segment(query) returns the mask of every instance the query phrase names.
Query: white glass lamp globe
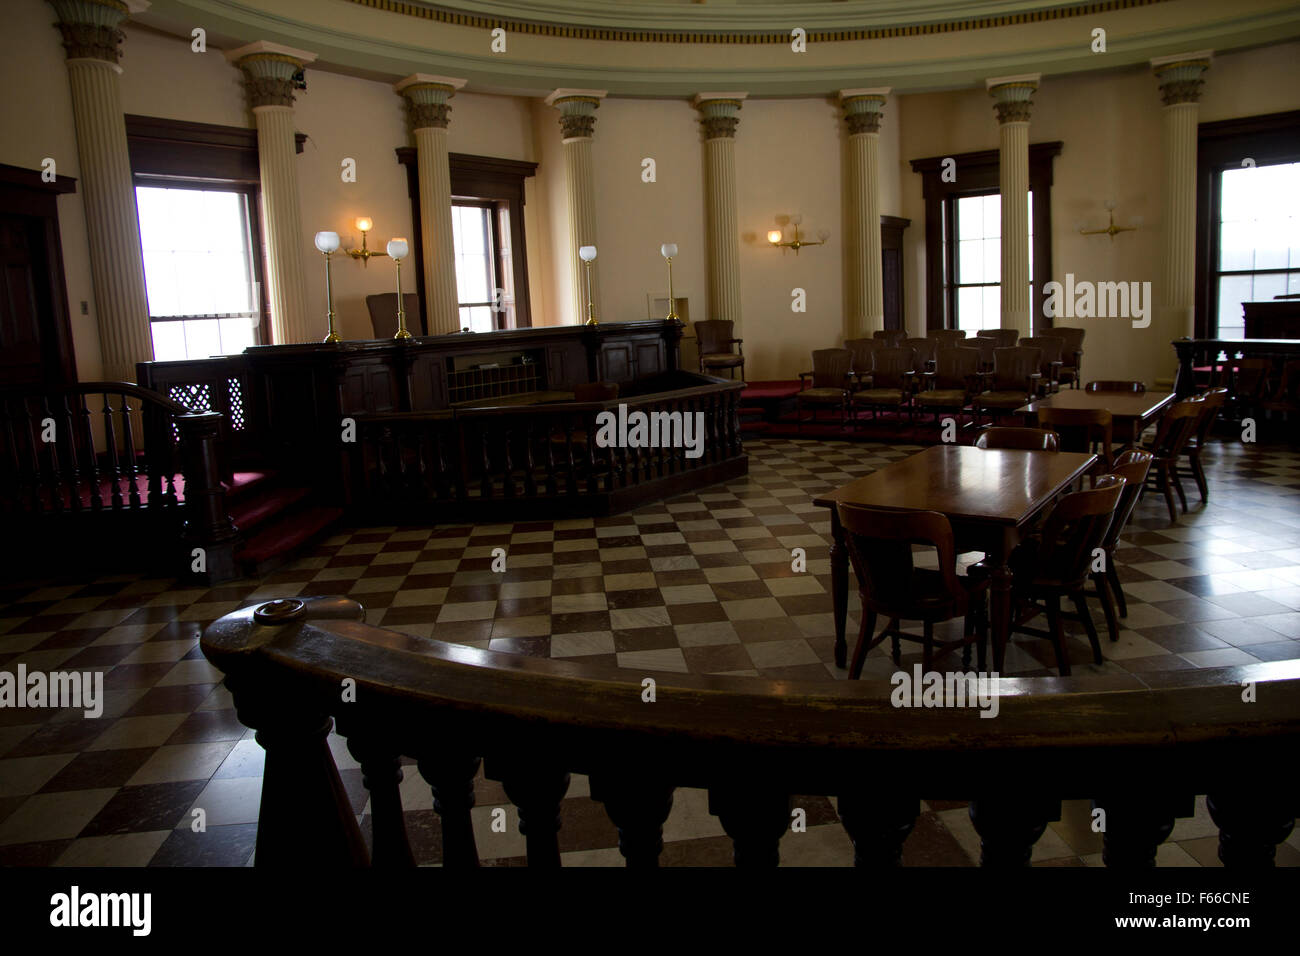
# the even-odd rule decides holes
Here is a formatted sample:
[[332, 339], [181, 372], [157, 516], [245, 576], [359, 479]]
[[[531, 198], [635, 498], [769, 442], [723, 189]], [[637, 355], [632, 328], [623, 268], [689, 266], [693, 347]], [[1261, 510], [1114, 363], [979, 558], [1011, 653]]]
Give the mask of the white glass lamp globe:
[[661, 255], [666, 258], [671, 258], [676, 256], [678, 251], [678, 247], [676, 243], [664, 243], [661, 247]]
[[596, 259], [597, 255], [597, 248], [593, 245], [586, 245], [579, 248], [579, 255], [583, 262], [590, 262]]
[[406, 257], [409, 253], [409, 244], [406, 238], [398, 237], [390, 240], [387, 244], [386, 250], [389, 256], [395, 260], [400, 260]]
[[818, 236], [823, 243], [829, 239], [830, 233], [828, 229], [823, 228], [818, 231]]
[[772, 230], [767, 233], [767, 240], [774, 245], [780, 242], [782, 238], [782, 232], [779, 230]]
[[336, 252], [340, 245], [340, 238], [338, 233], [329, 231], [321, 231], [316, 234], [314, 239], [316, 248], [321, 252], [326, 254]]

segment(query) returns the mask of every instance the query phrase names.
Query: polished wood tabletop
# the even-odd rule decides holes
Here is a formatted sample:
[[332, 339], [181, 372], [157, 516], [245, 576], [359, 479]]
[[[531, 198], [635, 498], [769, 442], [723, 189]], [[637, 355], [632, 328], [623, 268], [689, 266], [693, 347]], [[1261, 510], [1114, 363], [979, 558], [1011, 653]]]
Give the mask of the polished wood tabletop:
[[1091, 392], [1070, 389], [1062, 391], [1030, 403], [1017, 410], [1022, 414], [1035, 414], [1039, 408], [1049, 407], [1060, 409], [1093, 410], [1109, 410], [1114, 418], [1133, 419], [1148, 421], [1177, 399], [1173, 392], [1147, 392], [1143, 394], [1135, 394], [1127, 392]]
[[953, 519], [1017, 526], [1031, 517], [1061, 491], [1090, 470], [1097, 456], [1079, 453], [983, 449], [959, 445], [945, 444], [932, 447], [814, 499], [816, 505], [834, 508], [837, 503], [844, 502], [898, 510], [924, 510], [940, 512]]

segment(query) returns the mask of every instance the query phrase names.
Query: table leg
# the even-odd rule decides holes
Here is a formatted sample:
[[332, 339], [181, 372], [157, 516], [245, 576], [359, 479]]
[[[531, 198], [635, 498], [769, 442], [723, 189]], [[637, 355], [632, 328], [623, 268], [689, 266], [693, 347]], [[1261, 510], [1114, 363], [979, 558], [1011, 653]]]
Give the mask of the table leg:
[[990, 587], [990, 608], [991, 640], [993, 652], [993, 669], [1000, 674], [1003, 670], [1006, 645], [1010, 635], [1012, 610], [1011, 592], [1013, 576], [1007, 561], [1014, 542], [1004, 536], [993, 553], [988, 554], [988, 563], [991, 570]]
[[848, 567], [849, 561], [843, 528], [840, 524], [837, 511], [832, 507], [832, 545], [830, 551], [833, 609], [835, 631], [834, 658], [836, 666], [842, 669], [846, 667], [847, 651], [845, 633], [847, 610], [848, 576]]

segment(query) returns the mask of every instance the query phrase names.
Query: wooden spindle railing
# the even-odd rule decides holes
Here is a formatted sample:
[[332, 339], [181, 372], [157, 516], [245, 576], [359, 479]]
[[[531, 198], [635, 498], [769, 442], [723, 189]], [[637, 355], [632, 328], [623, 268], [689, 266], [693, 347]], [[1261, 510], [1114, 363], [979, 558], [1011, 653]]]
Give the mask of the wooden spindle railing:
[[[795, 681], [657, 674], [655, 703], [644, 703], [641, 670], [586, 670], [580, 663], [512, 656], [366, 626], [362, 606], [344, 598], [287, 599], [241, 609], [212, 624], [201, 639], [203, 654], [224, 673], [239, 716], [266, 750], [255, 865], [288, 868], [364, 865], [367, 861], [353, 810], [324, 740], [332, 719], [361, 766], [373, 807], [374, 866], [412, 866], [398, 788], [401, 755], [416, 759], [442, 819], [445, 866], [478, 865], [470, 813], [478, 761], [517, 806], [531, 866], [558, 864], [558, 809], [572, 773], [583, 773], [619, 832], [620, 848], [629, 866], [656, 866], [676, 786], [708, 789], [709, 807], [732, 840], [737, 866], [775, 866], [791, 825], [791, 794], [834, 795], [858, 865], [897, 865], [924, 798], [968, 800], [985, 867], [1022, 866], [1064, 799], [1091, 799], [1106, 812], [1103, 860], [1111, 867], [1150, 867], [1175, 818], [1192, 814], [1194, 794], [1208, 794], [1225, 866], [1268, 866], [1300, 809], [1300, 787], [1290, 774], [1241, 774], [1240, 767], [1289, 767], [1300, 750], [1300, 661], [1128, 676], [1002, 679], [995, 719], [983, 719], [978, 708], [895, 709], [893, 681]], [[355, 700], [338, 693], [343, 679], [355, 681]], [[1247, 681], [1255, 692], [1250, 703], [1241, 698]]]

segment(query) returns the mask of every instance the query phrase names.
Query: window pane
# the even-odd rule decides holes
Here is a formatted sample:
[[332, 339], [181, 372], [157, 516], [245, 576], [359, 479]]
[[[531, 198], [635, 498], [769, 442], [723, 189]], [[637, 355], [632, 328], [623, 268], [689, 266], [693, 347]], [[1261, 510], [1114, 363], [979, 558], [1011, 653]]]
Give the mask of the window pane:
[[460, 312], [461, 328], [468, 327], [475, 332], [486, 332], [494, 330], [491, 306], [476, 306], [474, 307], [461, 307]]
[[980, 287], [973, 288], [959, 288], [957, 292], [957, 327], [970, 334], [983, 328], [982, 305], [983, 300]]
[[985, 281], [984, 252], [984, 241], [980, 239], [958, 241], [958, 283], [976, 283]]
[[453, 237], [456, 254], [458, 301], [462, 303], [481, 303], [493, 301], [493, 276], [494, 254], [491, 248], [491, 210], [476, 206], [461, 205], [453, 207]]
[[183, 322], [157, 322], [151, 325], [155, 361], [177, 361], [187, 359]]
[[1241, 338], [1244, 332], [1244, 321], [1241, 302], [1251, 300], [1252, 276], [1224, 276], [1219, 279], [1218, 333], [1221, 338]]

